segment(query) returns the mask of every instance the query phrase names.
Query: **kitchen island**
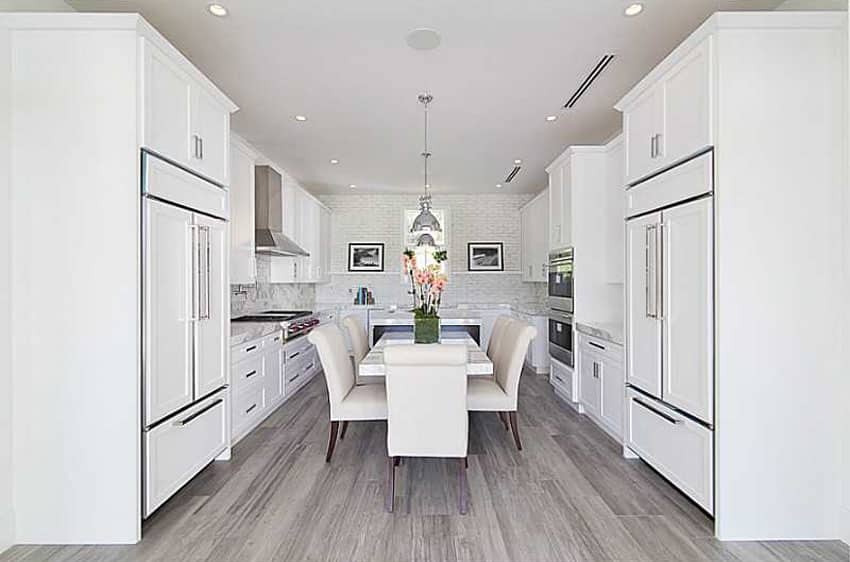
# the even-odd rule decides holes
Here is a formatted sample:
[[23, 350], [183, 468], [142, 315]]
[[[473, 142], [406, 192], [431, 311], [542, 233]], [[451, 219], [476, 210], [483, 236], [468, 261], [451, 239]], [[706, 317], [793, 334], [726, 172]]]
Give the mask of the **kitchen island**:
[[[414, 319], [413, 313], [403, 310], [392, 312], [384, 310], [371, 312], [369, 316], [369, 329], [370, 345], [374, 345], [384, 333], [413, 333]], [[467, 333], [477, 344], [481, 344], [481, 336], [482, 316], [475, 311], [459, 309], [444, 310], [440, 312], [441, 333]]]

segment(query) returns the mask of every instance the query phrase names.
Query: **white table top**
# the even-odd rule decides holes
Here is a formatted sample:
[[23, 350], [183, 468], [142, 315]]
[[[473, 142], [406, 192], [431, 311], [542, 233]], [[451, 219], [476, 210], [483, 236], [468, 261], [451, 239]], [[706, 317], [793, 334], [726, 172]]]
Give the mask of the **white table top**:
[[[398, 333], [387, 333], [382, 336], [360, 363], [358, 372], [360, 377], [377, 376], [385, 376], [385, 366], [383, 358], [383, 349], [388, 345], [410, 344], [414, 343], [412, 334]], [[466, 345], [468, 350], [467, 375], [488, 375], [493, 374], [493, 364], [486, 354], [468, 334], [461, 333], [447, 334], [441, 338], [440, 343], [446, 345]]]

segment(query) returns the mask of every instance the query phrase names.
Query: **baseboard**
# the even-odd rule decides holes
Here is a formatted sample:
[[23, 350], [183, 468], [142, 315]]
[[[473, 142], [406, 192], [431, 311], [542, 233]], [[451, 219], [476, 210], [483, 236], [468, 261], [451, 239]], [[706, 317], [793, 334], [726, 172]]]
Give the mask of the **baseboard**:
[[11, 509], [4, 509], [0, 514], [0, 554], [15, 544], [14, 543], [14, 527], [13, 514]]

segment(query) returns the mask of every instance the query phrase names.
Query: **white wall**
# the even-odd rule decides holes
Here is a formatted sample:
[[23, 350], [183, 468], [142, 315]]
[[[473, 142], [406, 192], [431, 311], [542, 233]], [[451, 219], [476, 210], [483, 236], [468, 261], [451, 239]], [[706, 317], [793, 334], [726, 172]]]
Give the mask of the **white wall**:
[[0, 553], [14, 542], [14, 519], [12, 495], [13, 490], [12, 467], [12, 393], [11, 362], [10, 261], [11, 227], [9, 157], [10, 153], [9, 104], [9, 63], [8, 32], [0, 27]]
[[[521, 240], [520, 207], [532, 198], [533, 194], [437, 194], [432, 195], [434, 208], [449, 210], [449, 243], [448, 252], [450, 271], [449, 286], [444, 296], [444, 304], [475, 303], [509, 304], [539, 302], [545, 285], [540, 283], [525, 283], [521, 282], [520, 261]], [[366, 285], [373, 289], [379, 304], [406, 304], [410, 298], [399, 274], [402, 248], [402, 219], [404, 209], [417, 209], [418, 194], [364, 194], [321, 195], [320, 200], [333, 211], [331, 243], [331, 283], [316, 286], [316, 300], [320, 303], [350, 303], [352, 298], [348, 292], [349, 287]], [[505, 273], [467, 273], [467, 242], [504, 242]], [[385, 246], [385, 273], [347, 273], [348, 242], [383, 242]]]
[[786, 0], [775, 9], [778, 10], [797, 11], [818, 10], [847, 10], [847, 0]]

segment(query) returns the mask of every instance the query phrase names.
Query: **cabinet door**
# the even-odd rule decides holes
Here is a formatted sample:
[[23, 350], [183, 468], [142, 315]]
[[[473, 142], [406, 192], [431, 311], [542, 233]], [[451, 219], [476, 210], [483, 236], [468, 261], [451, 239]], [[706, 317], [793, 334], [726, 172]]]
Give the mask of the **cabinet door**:
[[626, 238], [627, 310], [627, 360], [626, 365], [628, 382], [659, 398], [661, 394], [661, 366], [662, 324], [659, 318], [660, 277], [659, 268], [661, 255], [660, 250], [660, 228], [661, 216], [658, 212], [628, 221]]
[[192, 213], [161, 202], [144, 199], [144, 336], [145, 348], [144, 375], [145, 423], [150, 425], [193, 401], [192, 351], [193, 317], [197, 304], [193, 298], [193, 286], [196, 281], [193, 250], [194, 233]]
[[227, 373], [229, 341], [228, 325], [229, 321], [229, 286], [227, 274], [227, 259], [230, 251], [227, 242], [227, 223], [201, 215], [195, 215], [196, 234], [198, 255], [195, 260], [198, 264], [198, 310], [196, 326], [194, 361], [195, 369], [195, 398], [201, 397], [227, 384]]
[[283, 208], [282, 212], [283, 222], [282, 228], [284, 233], [295, 242], [299, 244], [299, 223], [298, 188], [292, 179], [286, 175], [282, 175], [282, 202]]
[[231, 182], [229, 192], [230, 198], [231, 220], [230, 224], [231, 238], [230, 253], [231, 275], [230, 283], [235, 284], [253, 284], [256, 280], [254, 195], [255, 177], [254, 168], [255, 162], [254, 157], [238, 145], [233, 145], [231, 152]]
[[301, 265], [299, 275], [299, 281], [304, 282], [310, 282], [314, 281], [313, 276], [314, 271], [313, 267], [314, 257], [314, 232], [317, 227], [314, 218], [316, 214], [315, 204], [309, 196], [298, 190], [297, 200], [298, 200], [299, 231], [298, 242], [310, 255], [300, 258]]
[[600, 364], [595, 355], [583, 350], [580, 344], [579, 355], [579, 390], [580, 402], [584, 407], [587, 412], [595, 416], [599, 417], [601, 413], [601, 392], [599, 374]]
[[624, 112], [624, 128], [626, 137], [626, 180], [630, 184], [659, 168], [663, 163], [657, 157], [655, 138], [662, 131], [663, 117], [663, 90], [661, 86], [656, 86], [649, 90]]
[[[205, 176], [222, 185], [228, 185], [229, 131], [229, 112], [223, 108], [203, 89], [195, 84], [192, 89], [192, 106], [191, 110], [192, 118], [192, 134], [197, 138], [193, 138], [192, 167]], [[198, 143], [196, 148], [194, 142]]]
[[561, 167], [557, 165], [549, 174], [549, 249], [551, 250], [560, 248], [562, 219], [561, 215], [562, 203], [561, 192], [563, 171]]
[[665, 401], [711, 424], [713, 417], [713, 304], [712, 199], [704, 198], [663, 212], [662, 232], [663, 260], [661, 313], [664, 328], [663, 345], [664, 382], [663, 397]]
[[600, 368], [601, 386], [601, 417], [604, 423], [620, 437], [623, 433], [623, 418], [625, 391], [625, 381], [621, 364], [606, 358], [602, 363]]
[[284, 390], [283, 367], [283, 353], [281, 345], [276, 345], [265, 357], [265, 380], [264, 378], [266, 405], [273, 405], [283, 397]]
[[269, 283], [294, 283], [298, 281], [298, 273], [299, 259], [292, 257], [273, 256], [269, 258]]
[[143, 104], [144, 122], [143, 145], [153, 151], [184, 166], [188, 166], [191, 153], [190, 112], [191, 82], [189, 78], [180, 68], [158, 49], [145, 41], [143, 45], [145, 65], [144, 97]]
[[712, 38], [708, 37], [672, 69], [665, 77], [663, 82], [664, 94], [664, 132], [658, 139], [657, 149], [663, 166], [672, 165], [712, 145], [711, 62]]
[[572, 246], [573, 242], [572, 231], [572, 196], [573, 168], [572, 159], [568, 159], [562, 166], [561, 173], [560, 215], [559, 242], [559, 247], [565, 247]]

